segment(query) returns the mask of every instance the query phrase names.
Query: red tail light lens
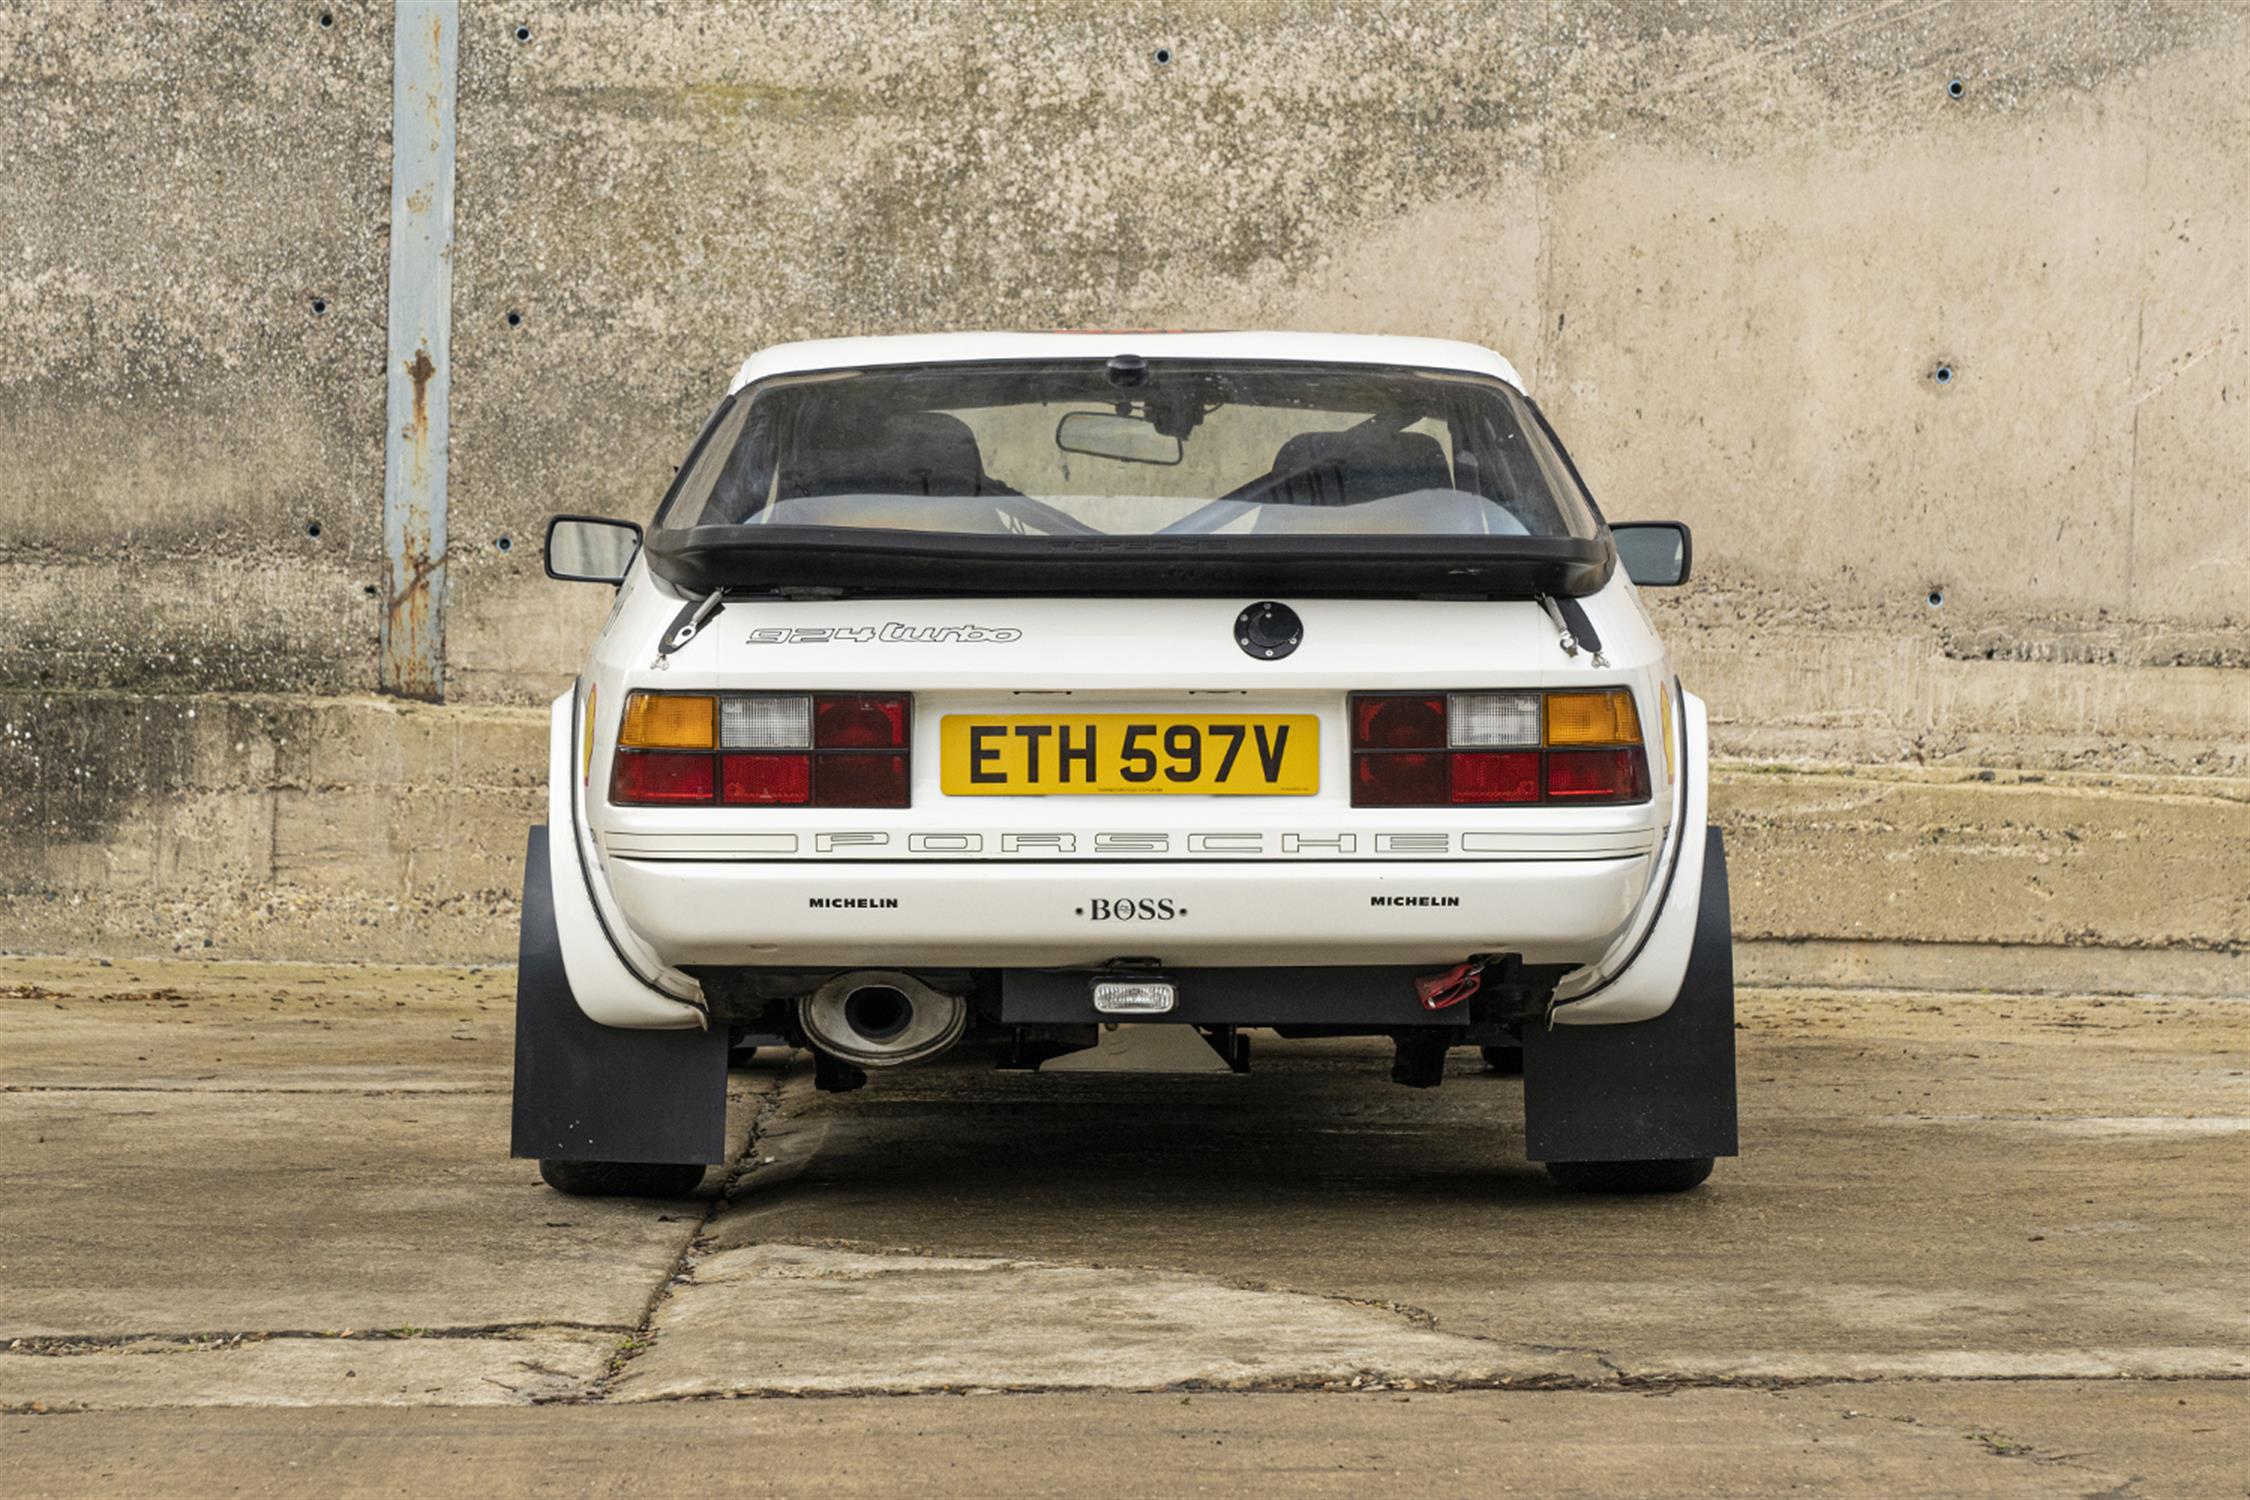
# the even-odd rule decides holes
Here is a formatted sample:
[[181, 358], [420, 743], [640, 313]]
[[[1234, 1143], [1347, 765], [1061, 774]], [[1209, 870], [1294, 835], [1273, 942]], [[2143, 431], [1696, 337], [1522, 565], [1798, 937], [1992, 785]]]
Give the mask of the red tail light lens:
[[1450, 756], [1450, 801], [1460, 804], [1501, 804], [1538, 802], [1540, 795], [1540, 758], [1537, 751], [1506, 752], [1456, 752]]
[[804, 754], [730, 754], [722, 757], [722, 799], [729, 804], [771, 805], [803, 805], [810, 800], [812, 777], [812, 757]]
[[1356, 806], [1481, 806], [1550, 803], [1635, 803], [1650, 800], [1650, 776], [1634, 699], [1628, 687], [1603, 687], [1572, 691], [1480, 690], [1442, 694], [1362, 694], [1350, 699], [1352, 804]]
[[814, 748], [821, 750], [844, 749], [902, 749], [906, 747], [907, 701], [904, 697], [822, 696], [814, 699]]
[[1577, 802], [1637, 802], [1647, 800], [1650, 794], [1645, 754], [1640, 748], [1620, 749], [1549, 751], [1546, 769], [1546, 795], [1550, 800]]
[[814, 805], [834, 807], [904, 807], [909, 805], [908, 759], [904, 754], [853, 753], [818, 756], [814, 780]]
[[1353, 699], [1353, 746], [1360, 749], [1444, 749], [1446, 742], [1446, 698], [1436, 695], [1363, 696]]
[[1398, 752], [1383, 754], [1358, 754], [1353, 757], [1353, 805], [1358, 806], [1398, 806], [1441, 805], [1447, 802], [1447, 756], [1439, 753]]
[[709, 754], [630, 750], [616, 752], [611, 794], [612, 803], [643, 805], [666, 805], [710, 803], [714, 795], [714, 760]]

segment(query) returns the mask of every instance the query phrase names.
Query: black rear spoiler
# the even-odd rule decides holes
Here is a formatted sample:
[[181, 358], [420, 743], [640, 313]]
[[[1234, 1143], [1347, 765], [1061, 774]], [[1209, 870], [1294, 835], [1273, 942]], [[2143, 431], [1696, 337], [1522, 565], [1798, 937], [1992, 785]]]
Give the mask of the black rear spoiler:
[[1583, 597], [1606, 586], [1616, 563], [1610, 537], [1358, 536], [1101, 537], [953, 535], [865, 528], [727, 525], [657, 530], [647, 541], [648, 565], [661, 577], [687, 592], [796, 590], [910, 596], [945, 595], [1415, 597], [1530, 599], [1540, 596]]

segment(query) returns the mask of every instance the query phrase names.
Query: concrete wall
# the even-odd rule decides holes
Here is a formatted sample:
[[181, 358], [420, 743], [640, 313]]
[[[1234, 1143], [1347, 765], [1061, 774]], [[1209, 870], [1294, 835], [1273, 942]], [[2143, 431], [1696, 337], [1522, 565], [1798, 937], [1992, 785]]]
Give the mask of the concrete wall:
[[2250, 118], [2250, 13], [2242, 3], [1674, 4], [1062, 4], [463, 5], [445, 709], [377, 701], [392, 15], [356, 0], [99, 6], [20, 0], [0, 12], [0, 944], [482, 956], [504, 952], [521, 825], [535, 810], [537, 703], [567, 678], [604, 599], [541, 580], [535, 541], [553, 508], [645, 515], [731, 368], [754, 346], [795, 336], [977, 326], [1272, 325], [1443, 334], [1494, 344], [1525, 368], [1613, 517], [1681, 516], [1696, 526], [1700, 582], [1660, 608], [1740, 774], [1723, 804], [1749, 868], [1746, 930], [1788, 943], [2006, 943], [2240, 957], [2250, 942], [2245, 842], [2208, 845], [2250, 807]]

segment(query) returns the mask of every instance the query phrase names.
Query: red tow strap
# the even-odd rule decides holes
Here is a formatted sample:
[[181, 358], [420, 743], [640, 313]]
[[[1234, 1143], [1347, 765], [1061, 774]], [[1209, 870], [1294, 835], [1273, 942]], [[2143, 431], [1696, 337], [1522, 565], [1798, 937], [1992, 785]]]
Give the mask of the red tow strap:
[[1435, 1011], [1452, 1007], [1469, 999], [1481, 989], [1481, 975], [1486, 965], [1484, 958], [1473, 958], [1441, 974], [1416, 977], [1415, 986], [1422, 1005], [1426, 1010]]

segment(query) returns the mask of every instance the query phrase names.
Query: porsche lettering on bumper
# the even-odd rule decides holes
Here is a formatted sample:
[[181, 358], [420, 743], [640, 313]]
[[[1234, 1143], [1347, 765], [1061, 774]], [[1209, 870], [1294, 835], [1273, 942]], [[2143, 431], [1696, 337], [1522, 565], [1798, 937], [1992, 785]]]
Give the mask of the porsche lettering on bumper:
[[636, 859], [760, 859], [820, 856], [894, 859], [904, 855], [939, 859], [1002, 856], [1026, 858], [1142, 857], [1273, 858], [1300, 860], [1400, 857], [1595, 859], [1646, 853], [1658, 842], [1658, 831], [1538, 836], [1421, 830], [1374, 832], [1303, 831], [956, 831], [904, 832], [871, 828], [734, 834], [612, 831], [604, 840], [606, 853]]

